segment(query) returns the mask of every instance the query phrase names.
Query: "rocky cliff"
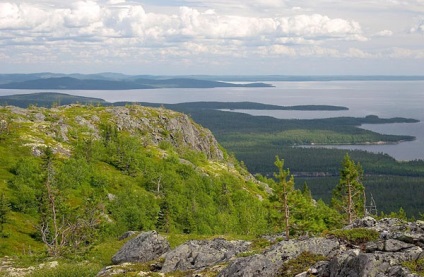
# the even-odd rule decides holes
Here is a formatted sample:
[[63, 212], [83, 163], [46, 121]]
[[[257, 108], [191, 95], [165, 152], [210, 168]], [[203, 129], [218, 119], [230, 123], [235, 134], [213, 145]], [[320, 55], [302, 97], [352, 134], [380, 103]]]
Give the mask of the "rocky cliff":
[[186, 147], [193, 150], [203, 152], [209, 159], [222, 160], [224, 155], [213, 135], [210, 131], [193, 122], [187, 115], [164, 109], [149, 108], [136, 105], [123, 107], [97, 107], [74, 104], [50, 109], [35, 107], [25, 109], [9, 106], [2, 108], [2, 130], [8, 126], [13, 129], [26, 132], [20, 137], [27, 145], [32, 147], [35, 154], [39, 152], [38, 148], [48, 145], [52, 147], [54, 151], [68, 155], [71, 151], [70, 142], [83, 138], [98, 138], [106, 124], [114, 125], [120, 131], [125, 131], [138, 136], [143, 143], [157, 145], [162, 142], [168, 142], [178, 148]]
[[[330, 235], [326, 237], [301, 238], [288, 241], [284, 240], [277, 243], [257, 254], [251, 252], [251, 243], [246, 241], [227, 241], [223, 239], [216, 239], [208, 241], [190, 241], [171, 250], [165, 245], [159, 252], [156, 248], [157, 255], [145, 264], [150, 265], [150, 271], [136, 271], [133, 263], [127, 263], [106, 267], [97, 276], [110, 276], [116, 274], [138, 274], [142, 276], [155, 273], [163, 276], [164, 272], [171, 275], [178, 272], [179, 276], [219, 276], [223, 277], [242, 276], [289, 276], [304, 277], [308, 276], [335, 277], [407, 277], [421, 276], [411, 271], [411, 265], [423, 264], [424, 256], [424, 221], [404, 222], [398, 219], [385, 218], [378, 221], [371, 217], [367, 217], [345, 227], [345, 231], [359, 228], [379, 232], [379, 238], [357, 244]], [[147, 253], [141, 250], [152, 245], [162, 244], [164, 238], [153, 232], [141, 234], [126, 244], [117, 254], [127, 253], [127, 258], [121, 256], [123, 262], [131, 262], [134, 253]], [[305, 252], [309, 256], [313, 255], [320, 258], [302, 270], [293, 271], [289, 265], [298, 259], [303, 260]], [[144, 243], [139, 245], [141, 239]]]

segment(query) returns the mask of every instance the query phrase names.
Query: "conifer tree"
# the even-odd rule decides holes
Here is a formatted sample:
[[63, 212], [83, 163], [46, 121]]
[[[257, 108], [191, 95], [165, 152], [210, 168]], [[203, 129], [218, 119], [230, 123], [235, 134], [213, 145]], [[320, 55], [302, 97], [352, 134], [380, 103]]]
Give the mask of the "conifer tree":
[[290, 226], [290, 215], [289, 196], [294, 190], [294, 177], [290, 173], [289, 169], [284, 169], [284, 161], [282, 158], [281, 161], [277, 155], [274, 165], [278, 168], [278, 173], [275, 173], [275, 178], [277, 178], [279, 182], [279, 198], [282, 203], [282, 207], [284, 212], [283, 216], [284, 222], [286, 239], [289, 240]]
[[338, 210], [341, 214], [345, 216], [346, 223], [351, 224], [355, 219], [364, 215], [365, 189], [362, 183], [363, 177], [363, 171], [361, 165], [353, 161], [347, 153], [343, 160], [339, 183], [333, 191], [332, 204], [334, 208]]

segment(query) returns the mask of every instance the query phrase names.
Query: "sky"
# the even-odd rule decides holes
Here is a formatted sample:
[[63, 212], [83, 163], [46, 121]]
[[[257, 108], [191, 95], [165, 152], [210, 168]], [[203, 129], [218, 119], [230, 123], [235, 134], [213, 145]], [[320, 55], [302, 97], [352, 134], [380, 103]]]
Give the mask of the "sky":
[[36, 72], [81, 73], [116, 72], [129, 74], [178, 75], [191, 74], [224, 75], [424, 75], [424, 0], [241, 0], [91, 0], [87, 1], [39, 0], [0, 0], [0, 73], [31, 73]]

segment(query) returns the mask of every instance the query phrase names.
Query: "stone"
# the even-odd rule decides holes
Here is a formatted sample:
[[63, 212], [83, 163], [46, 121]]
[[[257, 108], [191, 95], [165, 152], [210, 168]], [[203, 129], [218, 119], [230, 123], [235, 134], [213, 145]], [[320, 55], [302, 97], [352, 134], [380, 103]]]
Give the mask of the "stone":
[[159, 258], [163, 254], [170, 250], [169, 242], [155, 231], [150, 231], [148, 232], [144, 232], [139, 235], [135, 238], [127, 242], [112, 258], [112, 263], [119, 264], [125, 262], [139, 262], [141, 263], [150, 261]]
[[119, 237], [118, 240], [123, 240], [128, 238], [138, 233], [137, 231], [128, 231], [126, 232]]
[[321, 238], [312, 238], [306, 240], [298, 241], [294, 240], [282, 241], [272, 247], [261, 255], [256, 255], [237, 259], [219, 274], [218, 276], [273, 276], [277, 275], [279, 270], [284, 262], [295, 258], [303, 252], [309, 252], [313, 254], [318, 254], [331, 257], [337, 253], [340, 245], [338, 241], [336, 240]]
[[228, 241], [224, 239], [218, 238], [210, 241], [202, 240], [195, 240], [189, 241], [168, 252], [164, 256], [165, 260], [162, 267], [162, 272], [166, 273], [179, 270], [182, 271], [193, 270], [197, 270], [212, 266], [218, 263], [230, 261], [229, 260], [239, 253], [247, 251], [251, 243], [244, 241]]
[[359, 251], [350, 250], [335, 257], [330, 261], [330, 277], [363, 277], [368, 276], [372, 277], [381, 276], [387, 276], [392, 268], [401, 264], [401, 262], [415, 260], [423, 250], [415, 246], [400, 252], [386, 252], [362, 253]]
[[375, 226], [377, 222], [373, 217], [368, 216], [364, 217], [365, 218], [355, 220], [355, 222], [353, 224], [354, 227], [373, 227]]
[[390, 239], [385, 241], [384, 250], [384, 251], [389, 252], [397, 252], [414, 247], [414, 245], [403, 242], [398, 240]]

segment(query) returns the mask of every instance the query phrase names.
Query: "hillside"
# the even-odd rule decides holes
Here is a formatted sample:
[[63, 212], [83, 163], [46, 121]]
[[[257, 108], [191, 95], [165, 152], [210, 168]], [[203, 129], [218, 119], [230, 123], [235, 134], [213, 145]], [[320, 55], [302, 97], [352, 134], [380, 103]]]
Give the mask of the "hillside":
[[[240, 233], [265, 231], [266, 221], [258, 215], [266, 211], [260, 199], [267, 197], [262, 187], [244, 170], [220, 148], [210, 131], [202, 128], [185, 115], [162, 109], [147, 108], [136, 106], [110, 108], [73, 105], [51, 109], [37, 108], [23, 109], [10, 106], [1, 108], [0, 151], [0, 188], [11, 208], [4, 231], [8, 237], [1, 241], [0, 252], [12, 254], [23, 243], [34, 249], [41, 248], [37, 227], [41, 220], [40, 203], [45, 196], [46, 180], [50, 182], [65, 216], [70, 216], [69, 221], [73, 222], [72, 215], [77, 213], [82, 217], [90, 206], [103, 224], [111, 223], [107, 232], [117, 234], [131, 229], [142, 230], [155, 228], [172, 232], [204, 233], [209, 234], [231, 232]], [[254, 221], [249, 218], [258, 216]], [[49, 157], [49, 148], [52, 153]]]
[[[414, 140], [409, 136], [381, 134], [361, 129], [360, 125], [366, 123], [378, 124], [399, 122], [414, 123], [418, 120], [406, 118], [380, 118], [372, 115], [361, 118], [353, 118], [349, 117], [311, 120], [286, 120], [263, 116], [252, 116], [247, 114], [217, 110], [222, 109], [235, 110], [239, 109], [284, 110], [325, 110], [346, 109], [345, 107], [329, 106], [282, 106], [245, 102], [194, 102], [175, 104], [139, 103], [144, 106], [162, 107], [183, 112], [212, 131], [221, 144], [245, 164], [251, 173], [259, 173], [265, 176], [273, 176], [275, 156], [278, 155], [286, 160], [286, 165], [297, 178], [297, 187], [301, 188], [305, 181], [311, 190], [313, 197], [330, 203], [331, 193], [339, 178], [340, 163], [347, 150], [292, 147], [296, 145], [311, 144], [332, 144], [345, 143], [349, 144], [380, 143], [384, 141], [388, 143], [396, 143], [403, 140]], [[400, 162], [385, 154], [375, 154], [363, 151], [349, 151], [349, 155], [362, 164], [366, 174], [364, 181], [369, 198], [372, 194], [378, 206], [378, 210], [387, 213], [398, 211], [401, 206], [409, 216], [419, 216], [424, 207], [421, 196], [423, 195], [422, 185], [424, 180], [424, 161]], [[59, 93], [39, 93], [4, 96], [0, 96], [0, 105], [11, 104], [23, 107], [34, 106], [54, 107], [61, 104], [76, 103], [91, 103], [95, 105], [113, 105], [126, 106], [132, 103], [109, 103], [101, 99], [80, 97]]]

